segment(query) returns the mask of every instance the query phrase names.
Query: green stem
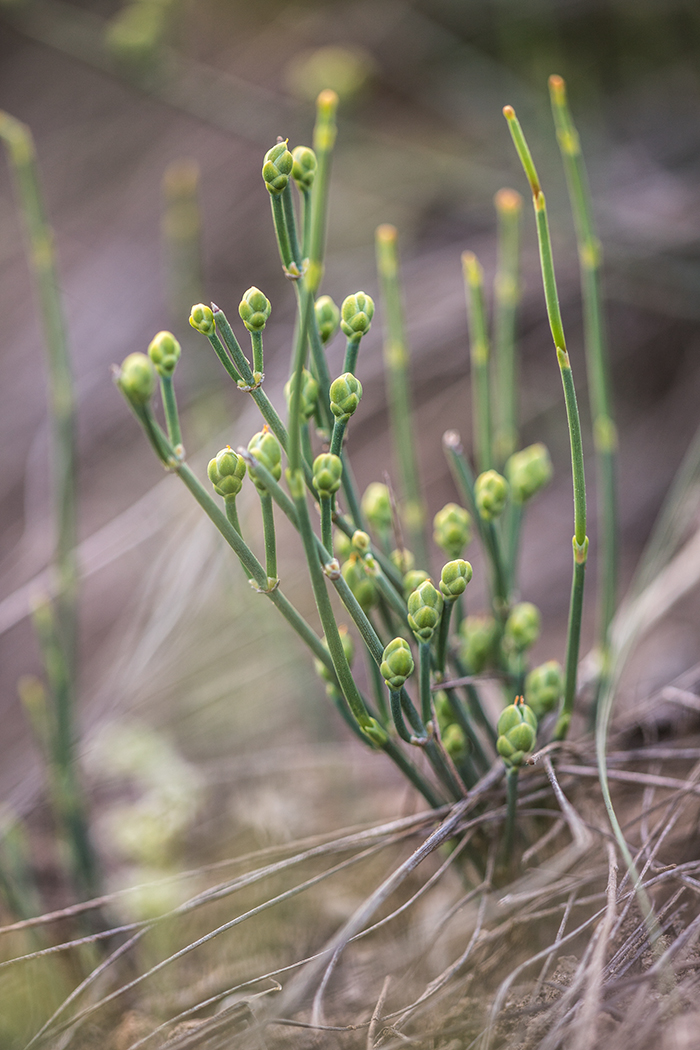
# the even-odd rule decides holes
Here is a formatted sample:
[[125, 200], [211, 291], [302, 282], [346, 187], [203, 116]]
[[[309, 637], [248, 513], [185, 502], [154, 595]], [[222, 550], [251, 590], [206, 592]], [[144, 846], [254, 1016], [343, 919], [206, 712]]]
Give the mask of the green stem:
[[518, 789], [518, 781], [519, 771], [518, 767], [512, 766], [507, 769], [506, 777], [507, 795], [507, 810], [504, 845], [504, 854], [509, 864], [512, 860], [517, 807]]
[[306, 463], [311, 467], [314, 458], [310, 435], [309, 426], [307, 422], [303, 422], [301, 426], [301, 436], [302, 454]]
[[292, 259], [298, 273], [301, 274], [302, 270], [303, 255], [299, 244], [295, 214], [292, 193], [291, 178], [286, 187], [281, 194], [284, 220], [288, 235]]
[[317, 161], [317, 167], [311, 194], [311, 211], [308, 262], [306, 279], [309, 288], [314, 296], [322, 281], [325, 246], [331, 159], [337, 131], [335, 119], [338, 105], [338, 96], [333, 90], [323, 90], [318, 97], [316, 119], [313, 135], [313, 146]]
[[377, 708], [382, 725], [388, 726], [390, 717], [386, 701], [386, 685], [378, 666], [375, 661], [370, 655], [367, 661], [372, 682]]
[[401, 701], [401, 691], [390, 690], [390, 698], [392, 718], [397, 731], [401, 739], [408, 743], [412, 743], [413, 736], [406, 727], [403, 716]]
[[462, 257], [463, 273], [467, 298], [470, 335], [470, 354], [472, 382], [472, 407], [474, 431], [474, 454], [478, 472], [482, 473], [493, 466], [491, 421], [491, 397], [489, 371], [489, 347], [483, 285], [483, 272], [480, 264], [473, 252], [463, 252]]
[[511, 593], [515, 590], [517, 579], [517, 568], [523, 511], [523, 504], [514, 502], [511, 498], [505, 512], [505, 533], [506, 561], [509, 592]]
[[549, 82], [551, 103], [558, 140], [563, 162], [576, 231], [584, 312], [584, 338], [597, 466], [598, 511], [601, 521], [599, 532], [600, 551], [598, 569], [598, 616], [597, 633], [603, 664], [609, 645], [609, 629], [615, 610], [616, 589], [618, 573], [618, 533], [616, 483], [617, 436], [613, 415], [611, 385], [604, 327], [601, 283], [602, 251], [596, 234], [587, 175], [580, 147], [579, 138], [568, 107], [565, 83], [561, 77], [551, 76]]
[[182, 448], [182, 439], [177, 404], [172, 375], [161, 375], [160, 380], [160, 385], [167, 430], [169, 441], [177, 450]]
[[333, 555], [333, 532], [332, 512], [333, 502], [332, 497], [323, 495], [320, 499], [321, 521], [321, 538], [324, 547], [332, 559]]
[[504, 111], [517, 152], [532, 188], [545, 299], [550, 326], [562, 379], [570, 438], [574, 500], [574, 561], [571, 604], [569, 617], [566, 660], [567, 679], [562, 710], [557, 729], [559, 739], [564, 739], [568, 730], [566, 715], [570, 719], [575, 698], [576, 684], [576, 665], [580, 642], [580, 610], [582, 601], [588, 545], [586, 530], [586, 493], [581, 429], [573, 379], [560, 313], [545, 200], [529, 150], [512, 107], [507, 106]]
[[261, 330], [251, 331], [251, 342], [253, 361], [253, 372], [263, 375], [264, 371], [263, 335]]
[[215, 332], [207, 336], [207, 337], [216, 355], [230, 377], [236, 384], [243, 381], [230, 356], [217, 334]]
[[330, 452], [335, 455], [341, 456], [343, 448], [343, 440], [349, 417], [336, 417], [335, 420], [330, 445]]
[[435, 662], [436, 670], [441, 677], [444, 675], [448, 642], [450, 621], [454, 604], [453, 600], [445, 599], [439, 628]]
[[422, 719], [425, 724], [432, 720], [432, 708], [430, 684], [431, 654], [431, 642], [419, 642], [419, 663], [420, 685], [421, 715]]
[[347, 340], [343, 365], [342, 374], [349, 373], [355, 374], [356, 372], [358, 353], [362, 335], [355, 335]]
[[494, 440], [496, 460], [499, 470], [511, 454], [517, 450], [519, 441], [518, 414], [518, 376], [516, 348], [516, 317], [520, 294], [519, 267], [519, 247], [522, 198], [515, 190], [503, 189], [496, 194], [495, 201], [498, 219], [498, 260], [494, 288], [494, 354], [496, 363], [497, 395], [494, 404], [496, 414]]
[[241, 537], [242, 533], [238, 516], [235, 497], [225, 498], [225, 510], [227, 518], [230, 523]]
[[409, 545], [415, 553], [418, 565], [429, 565], [424, 532], [426, 511], [421, 489], [412, 416], [409, 370], [409, 355], [406, 341], [403, 304], [400, 283], [396, 228], [386, 224], [378, 227], [376, 234], [376, 247], [377, 265], [386, 318], [383, 353], [392, 442], [399, 473], [400, 491], [404, 501], [404, 517], [409, 535]]
[[271, 495], [265, 493], [260, 493], [266, 560], [266, 569], [268, 586], [272, 588], [278, 580], [277, 569], [276, 539], [273, 508]]
[[302, 280], [296, 285], [298, 313], [291, 374], [291, 395], [289, 405], [288, 430], [289, 434], [287, 454], [290, 470], [295, 471], [302, 466], [301, 443], [301, 416], [302, 374], [307, 361], [308, 347], [307, 334], [313, 310], [313, 295]]
[[309, 257], [311, 238], [311, 191], [305, 188], [300, 190], [302, 205], [302, 254], [304, 259]]
[[281, 262], [285, 271], [290, 271], [294, 260], [286, 222], [285, 220], [284, 205], [281, 194], [270, 194], [272, 215]]

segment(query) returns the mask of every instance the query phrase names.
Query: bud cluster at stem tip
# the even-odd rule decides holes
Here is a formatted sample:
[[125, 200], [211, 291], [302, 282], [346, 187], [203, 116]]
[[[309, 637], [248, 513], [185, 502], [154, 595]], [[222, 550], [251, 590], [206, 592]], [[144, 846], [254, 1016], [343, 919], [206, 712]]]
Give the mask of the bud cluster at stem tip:
[[371, 482], [367, 487], [361, 499], [361, 508], [370, 526], [380, 534], [389, 530], [392, 525], [392, 511], [389, 490], [386, 484], [379, 482]]
[[448, 503], [441, 510], [437, 512], [433, 520], [433, 539], [438, 547], [451, 558], [458, 558], [471, 539], [471, 518], [467, 510], [454, 503]]
[[117, 382], [125, 396], [134, 404], [145, 405], [151, 400], [157, 383], [156, 373], [153, 364], [148, 356], [139, 352], [134, 352], [125, 358], [118, 373]]
[[404, 638], [398, 637], [392, 640], [384, 650], [380, 670], [382, 676], [391, 690], [398, 691], [402, 688], [408, 678], [414, 673], [414, 660], [408, 643]]
[[517, 652], [522, 652], [530, 648], [539, 637], [541, 620], [539, 611], [535, 605], [529, 602], [520, 602], [513, 606], [505, 625], [503, 638], [504, 646]]
[[499, 753], [507, 766], [518, 767], [524, 763], [529, 753], [534, 749], [537, 731], [537, 720], [535, 714], [524, 702], [522, 697], [518, 697], [514, 704], [507, 706], [500, 715], [497, 728], [498, 736], [496, 746]]
[[266, 153], [262, 170], [262, 176], [269, 193], [273, 196], [279, 196], [287, 187], [294, 163], [292, 154], [287, 147], [287, 141], [279, 142]]
[[518, 503], [523, 503], [530, 499], [552, 479], [552, 466], [548, 451], [545, 445], [541, 443], [536, 443], [511, 455], [506, 464], [506, 471], [513, 500]]
[[331, 339], [338, 329], [340, 321], [340, 310], [331, 297], [327, 295], [323, 295], [316, 300], [314, 307], [317, 327], [322, 343], [325, 344]]
[[[316, 379], [308, 370], [304, 368], [301, 375], [300, 414], [303, 422], [307, 422], [314, 415], [319, 395], [319, 385]], [[284, 392], [288, 405], [291, 403], [291, 398], [293, 377], [285, 383]]]
[[313, 150], [305, 146], [298, 146], [293, 149], [292, 154], [293, 159], [292, 176], [299, 190], [303, 192], [311, 189], [315, 178], [317, 165], [317, 159]]
[[362, 394], [362, 386], [360, 382], [352, 373], [348, 372], [335, 379], [330, 387], [330, 405], [332, 413], [341, 421], [347, 421], [358, 407]]
[[160, 376], [172, 376], [181, 354], [181, 348], [179, 343], [169, 331], [160, 331], [153, 339], [148, 348], [148, 355]]
[[534, 668], [527, 676], [525, 682], [525, 696], [527, 704], [531, 707], [538, 719], [543, 718], [545, 714], [552, 710], [561, 698], [564, 688], [564, 680], [561, 665], [555, 660], [551, 660]]
[[192, 306], [189, 321], [191, 326], [204, 335], [209, 336], [214, 334], [216, 327], [213, 312], [210, 307], [200, 303]]
[[505, 478], [496, 471], [492, 469], [479, 475], [476, 479], [474, 489], [476, 505], [480, 515], [485, 521], [491, 521], [499, 517], [505, 507], [508, 496], [508, 483]]
[[410, 595], [407, 602], [408, 610], [408, 623], [418, 641], [429, 642], [440, 621], [444, 602], [442, 594], [434, 586], [430, 579], [425, 579]]
[[253, 285], [244, 294], [239, 305], [239, 314], [246, 328], [251, 332], [260, 331], [264, 329], [271, 312], [272, 307], [266, 295]]
[[364, 292], [360, 291], [346, 297], [341, 306], [341, 320], [340, 325], [344, 334], [350, 338], [364, 336], [369, 331], [375, 308], [373, 299]]
[[[281, 448], [278, 440], [266, 424], [263, 429], [252, 437], [248, 445], [248, 450], [251, 454], [272, 476], [277, 482], [280, 478], [282, 469], [281, 464]], [[249, 469], [250, 476], [259, 491], [265, 492], [265, 486], [256, 479], [254, 472]]]
[[340, 488], [342, 476], [342, 462], [339, 456], [329, 453], [322, 453], [313, 461], [313, 484], [320, 497], [328, 498]]
[[473, 572], [471, 564], [463, 559], [456, 559], [445, 564], [442, 570], [439, 588], [446, 600], [453, 601], [463, 593], [472, 578]]
[[216, 493], [226, 499], [235, 499], [242, 487], [242, 482], [246, 472], [246, 464], [242, 457], [233, 451], [229, 445], [218, 453], [208, 464], [207, 473]]

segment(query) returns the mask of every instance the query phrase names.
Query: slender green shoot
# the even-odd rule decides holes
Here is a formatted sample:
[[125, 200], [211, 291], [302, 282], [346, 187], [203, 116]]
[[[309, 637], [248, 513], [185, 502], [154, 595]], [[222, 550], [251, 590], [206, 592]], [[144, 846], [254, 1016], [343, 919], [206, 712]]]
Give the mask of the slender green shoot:
[[598, 575], [598, 612], [597, 635], [602, 669], [606, 663], [609, 646], [609, 630], [614, 615], [618, 572], [618, 534], [616, 480], [617, 433], [614, 420], [609, 365], [605, 334], [603, 299], [601, 286], [602, 252], [595, 228], [587, 175], [577, 132], [568, 106], [565, 81], [559, 76], [554, 75], [549, 78], [550, 97], [559, 146], [564, 166], [577, 237], [584, 316], [584, 338], [597, 466], [598, 513], [600, 517]]
[[408, 544], [415, 553], [418, 566], [428, 566], [428, 562], [424, 531], [427, 515], [421, 490], [410, 394], [409, 355], [405, 333], [404, 313], [401, 293], [396, 228], [388, 224], [377, 227], [375, 238], [378, 271], [386, 318], [383, 354], [390, 422], [394, 452], [399, 471], [400, 490], [404, 503], [403, 516], [409, 536]]
[[273, 508], [271, 495], [265, 493], [260, 493], [266, 559], [267, 587], [274, 587], [278, 585], [276, 539]]
[[568, 731], [575, 703], [585, 572], [588, 549], [588, 538], [586, 532], [586, 493], [581, 428], [573, 378], [561, 319], [545, 201], [531, 155], [513, 108], [506, 105], [504, 111], [518, 155], [531, 186], [535, 213], [546, 307], [562, 380], [570, 439], [574, 498], [574, 563], [567, 640], [564, 696], [554, 735], [556, 739], [564, 739]]
[[489, 369], [489, 345], [483, 284], [483, 272], [479, 261], [472, 252], [463, 252], [462, 263], [469, 317], [472, 402], [474, 433], [474, 456], [479, 474], [493, 467], [493, 456], [491, 410], [491, 395]]
[[512, 860], [517, 810], [519, 768], [515, 766], [509, 766], [506, 773], [507, 805], [504, 845], [504, 853], [507, 864]]
[[336, 115], [339, 100], [337, 94], [328, 88], [320, 93], [317, 100], [316, 120], [313, 135], [313, 147], [317, 160], [317, 168], [312, 190], [310, 236], [306, 282], [311, 294], [315, 296], [323, 277], [331, 160], [337, 132]]
[[519, 443], [518, 412], [518, 375], [516, 345], [516, 317], [520, 294], [519, 257], [522, 198], [515, 190], [505, 188], [498, 191], [494, 199], [498, 221], [497, 270], [494, 285], [494, 329], [493, 342], [496, 371], [496, 396], [494, 400], [495, 419], [494, 424], [494, 453], [496, 465], [499, 470], [511, 454], [517, 450]]
[[425, 642], [421, 641], [419, 644], [419, 664], [420, 686], [421, 717], [425, 725], [432, 720], [432, 702], [430, 684], [431, 656], [431, 642]]
[[172, 375], [160, 375], [160, 385], [167, 430], [169, 440], [179, 454], [182, 454], [182, 437], [178, 410]]

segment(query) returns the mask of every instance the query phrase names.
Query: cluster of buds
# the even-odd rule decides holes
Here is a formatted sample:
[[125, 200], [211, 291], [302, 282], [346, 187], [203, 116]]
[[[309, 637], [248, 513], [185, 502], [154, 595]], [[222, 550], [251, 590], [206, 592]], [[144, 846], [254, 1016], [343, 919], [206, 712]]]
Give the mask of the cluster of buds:
[[445, 564], [442, 570], [439, 588], [446, 601], [451, 602], [456, 600], [465, 590], [473, 575], [472, 565], [462, 559], [456, 559]]
[[499, 517], [505, 508], [508, 497], [508, 483], [505, 478], [496, 471], [491, 469], [479, 475], [476, 479], [474, 488], [475, 502], [480, 516], [486, 521], [492, 521]]
[[522, 765], [533, 750], [535, 745], [537, 732], [537, 719], [533, 711], [524, 701], [522, 697], [518, 697], [515, 702], [504, 709], [499, 717], [497, 729], [498, 736], [496, 746], [498, 752], [504, 760], [506, 766], [516, 768]]
[[[308, 422], [314, 414], [318, 403], [319, 393], [319, 385], [315, 377], [304, 367], [301, 377], [300, 414], [303, 422]], [[288, 405], [291, 401], [293, 377], [285, 383], [284, 392]]]
[[545, 445], [541, 443], [536, 443], [510, 456], [506, 464], [506, 473], [510, 486], [512, 498], [516, 503], [523, 503], [527, 501], [548, 484], [552, 476], [552, 466], [548, 451]]
[[348, 338], [360, 338], [369, 332], [375, 308], [374, 300], [364, 292], [360, 291], [345, 298], [341, 307], [341, 315], [340, 328]]
[[[278, 440], [266, 423], [262, 430], [253, 436], [248, 445], [248, 451], [272, 476], [277, 482], [280, 478], [282, 470], [281, 461], [281, 448]], [[267, 491], [262, 483], [257, 480], [253, 471], [249, 469], [249, 473], [257, 489], [263, 493]]]
[[300, 192], [308, 192], [311, 188], [315, 178], [317, 166], [317, 159], [313, 150], [305, 146], [297, 146], [292, 151], [293, 164], [292, 167], [292, 176]]
[[316, 322], [319, 335], [323, 344], [327, 344], [335, 334], [338, 329], [340, 322], [340, 310], [331, 297], [327, 295], [323, 295], [316, 299], [314, 307]]
[[126, 357], [121, 366], [117, 379], [120, 388], [129, 401], [136, 405], [147, 405], [153, 397], [157, 383], [156, 372], [151, 360], [146, 354], [135, 352]]
[[289, 182], [289, 177], [292, 172], [294, 161], [292, 153], [288, 150], [286, 141], [279, 142], [266, 153], [262, 170], [262, 176], [269, 193], [273, 196], [277, 196], [285, 190]]
[[371, 610], [377, 604], [378, 596], [376, 585], [371, 576], [367, 574], [361, 555], [356, 552], [352, 552], [349, 557], [341, 566], [341, 574], [359, 604], [365, 613]]
[[383, 535], [392, 528], [392, 512], [390, 496], [388, 487], [380, 482], [372, 482], [367, 486], [361, 500], [361, 506], [363, 513], [369, 524], [378, 534]]
[[246, 328], [251, 332], [259, 332], [264, 329], [272, 309], [271, 304], [263, 292], [253, 285], [244, 294], [238, 308], [240, 316]]
[[522, 602], [514, 605], [505, 623], [503, 635], [503, 644], [505, 649], [521, 653], [532, 647], [539, 637], [541, 620], [539, 610], [532, 603]]
[[348, 372], [335, 379], [330, 387], [330, 405], [333, 415], [341, 422], [347, 422], [358, 407], [362, 394], [362, 386], [360, 382], [352, 373]]
[[160, 377], [172, 376], [181, 354], [181, 345], [169, 331], [160, 331], [153, 339], [148, 348], [148, 355]]
[[552, 710], [561, 699], [564, 688], [564, 680], [561, 666], [557, 660], [551, 660], [534, 668], [527, 676], [525, 680], [525, 695], [526, 701], [539, 720]]
[[235, 500], [242, 487], [242, 483], [246, 473], [246, 463], [241, 457], [228, 446], [218, 453], [208, 464], [207, 473], [216, 493], [226, 500]]
[[342, 473], [342, 461], [339, 456], [329, 453], [322, 453], [314, 459], [312, 470], [314, 487], [320, 498], [329, 499], [341, 487]]
[[189, 322], [193, 328], [206, 336], [210, 336], [214, 334], [216, 330], [216, 326], [212, 309], [208, 306], [200, 303], [193, 306], [190, 313]]
[[433, 538], [437, 546], [450, 558], [459, 558], [471, 539], [471, 517], [466, 509], [454, 503], [448, 503], [436, 514], [433, 520]]
[[392, 640], [384, 650], [380, 667], [380, 671], [388, 686], [394, 692], [400, 691], [406, 681], [413, 673], [415, 665], [409, 644], [403, 637], [397, 637]]
[[410, 594], [407, 602], [408, 612], [408, 623], [417, 640], [424, 643], [430, 642], [442, 616], [444, 600], [440, 591], [436, 589], [430, 579], [426, 579]]

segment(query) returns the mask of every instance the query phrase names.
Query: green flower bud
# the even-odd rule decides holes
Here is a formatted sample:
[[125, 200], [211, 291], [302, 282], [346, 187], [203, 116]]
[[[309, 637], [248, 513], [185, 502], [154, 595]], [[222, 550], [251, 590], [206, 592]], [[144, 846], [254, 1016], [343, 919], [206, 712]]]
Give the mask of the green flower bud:
[[282, 193], [287, 187], [294, 163], [292, 153], [288, 150], [286, 141], [275, 144], [266, 154], [262, 170], [262, 176], [267, 188], [271, 195], [276, 196]]
[[370, 536], [365, 532], [358, 529], [353, 533], [352, 540], [352, 546], [354, 550], [361, 554], [365, 554], [369, 550], [371, 543]]
[[361, 727], [366, 736], [378, 747], [382, 747], [388, 742], [389, 738], [387, 732], [379, 723], [376, 719], [370, 718], [369, 724]]
[[353, 551], [352, 540], [343, 532], [339, 529], [334, 529], [334, 549], [337, 557], [341, 562], [347, 559]]
[[471, 517], [468, 511], [455, 503], [448, 503], [436, 514], [433, 520], [433, 538], [437, 546], [450, 558], [459, 558], [471, 539]]
[[550, 660], [530, 671], [525, 680], [525, 699], [539, 720], [554, 708], [561, 698], [564, 687], [564, 681], [562, 669], [559, 663], [554, 660]]
[[330, 386], [330, 406], [333, 413], [338, 419], [347, 421], [355, 411], [362, 396], [362, 386], [360, 382], [353, 374], [348, 372], [335, 379]]
[[171, 333], [166, 331], [160, 331], [153, 339], [148, 348], [148, 355], [160, 376], [172, 376], [181, 354], [181, 347], [179, 343]]
[[429, 579], [429, 574], [425, 570], [412, 569], [405, 574], [403, 579], [404, 591], [404, 597], [407, 602], [411, 593], [417, 589], [423, 583]]
[[384, 533], [391, 529], [392, 523], [392, 511], [389, 490], [385, 484], [378, 482], [373, 482], [368, 485], [361, 499], [361, 508], [370, 526], [378, 533]]
[[249, 332], [261, 331], [264, 329], [272, 309], [271, 304], [263, 292], [252, 285], [244, 294], [238, 308], [240, 316]]
[[447, 695], [444, 690], [439, 690], [433, 693], [433, 703], [439, 727], [441, 731], [449, 725], [453, 718], [453, 712], [451, 704]]
[[404, 638], [398, 637], [392, 640], [384, 650], [380, 671], [390, 689], [394, 691], [399, 691], [414, 671], [414, 660], [408, 643]]
[[510, 485], [511, 494], [514, 501], [518, 503], [523, 503], [531, 498], [551, 480], [552, 474], [552, 466], [548, 451], [545, 445], [541, 443], [537, 443], [511, 455], [506, 464], [506, 472]]
[[366, 572], [361, 557], [356, 553], [352, 553], [348, 559], [341, 565], [341, 574], [364, 612], [368, 612], [377, 604], [378, 598], [377, 588], [372, 578]]
[[[314, 415], [319, 393], [319, 386], [317, 380], [307, 369], [303, 369], [301, 379], [301, 388], [300, 411], [302, 421], [307, 422]], [[292, 378], [285, 383], [284, 392], [288, 405], [291, 400], [291, 390]]]
[[242, 487], [242, 481], [246, 473], [246, 464], [242, 457], [237, 454], [228, 446], [217, 454], [217, 456], [208, 463], [207, 473], [216, 493], [226, 499], [235, 499]]
[[507, 766], [521, 766], [529, 753], [534, 749], [537, 731], [537, 719], [531, 708], [524, 703], [523, 699], [519, 696], [514, 704], [510, 705], [503, 710], [499, 719], [497, 728], [498, 736], [496, 747]]
[[370, 328], [375, 308], [374, 302], [370, 296], [361, 291], [347, 297], [343, 302], [341, 308], [341, 319], [340, 326], [344, 334], [349, 337], [366, 335]]
[[191, 312], [189, 320], [190, 325], [198, 331], [207, 336], [214, 334], [216, 327], [213, 312], [207, 305], [199, 303], [195, 305], [191, 308]]
[[478, 616], [474, 615], [465, 617], [460, 626], [460, 633], [463, 639], [460, 654], [469, 671], [476, 674], [480, 673], [492, 659], [498, 635], [498, 627], [494, 618], [489, 615]]
[[316, 300], [314, 306], [317, 326], [322, 343], [325, 344], [330, 340], [337, 331], [340, 321], [340, 310], [329, 295], [323, 295]]
[[442, 594], [434, 586], [431, 580], [427, 579], [422, 583], [411, 593], [408, 599], [408, 623], [416, 638], [423, 642], [429, 642], [440, 621], [444, 602]]
[[494, 470], [489, 470], [477, 476], [474, 488], [476, 505], [480, 515], [485, 521], [491, 521], [499, 517], [504, 509], [508, 496], [508, 484], [505, 478]]
[[317, 159], [313, 150], [305, 146], [296, 146], [292, 152], [293, 162], [292, 175], [296, 184], [300, 191], [306, 191], [310, 190], [314, 182], [317, 166]]
[[126, 357], [121, 366], [117, 381], [121, 389], [128, 399], [135, 404], [145, 405], [151, 400], [157, 384], [156, 372], [150, 359], [146, 354], [135, 352]]
[[447, 725], [441, 734], [442, 745], [451, 758], [456, 760], [464, 756], [468, 751], [467, 739], [463, 730], [458, 724], [453, 722]]
[[467, 584], [471, 581], [473, 573], [471, 564], [461, 559], [457, 559], [445, 564], [442, 570], [439, 588], [446, 600], [454, 600], [465, 591]]
[[503, 639], [505, 648], [514, 650], [518, 652], [522, 652], [531, 647], [539, 637], [541, 620], [540, 613], [536, 606], [528, 602], [522, 602], [515, 605], [512, 609], [504, 627], [504, 635]]
[[406, 548], [398, 548], [391, 551], [389, 558], [391, 562], [396, 568], [402, 577], [415, 568], [415, 557], [413, 553]]
[[[253, 436], [248, 445], [248, 451], [268, 470], [275, 480], [279, 480], [282, 472], [281, 461], [281, 448], [278, 440], [266, 424], [262, 430]], [[265, 492], [265, 486], [259, 483], [249, 468], [249, 475], [260, 492]]]
[[[347, 662], [351, 666], [354, 658], [355, 648], [353, 640], [347, 629], [344, 625], [340, 625], [338, 629], [339, 635]], [[314, 668], [317, 674], [326, 682], [335, 686], [335, 675], [319, 660], [314, 658]], [[327, 641], [325, 635], [321, 640], [324, 647], [328, 649]], [[327, 690], [330, 696], [332, 694]]]
[[313, 484], [319, 496], [323, 498], [328, 498], [340, 488], [342, 473], [342, 462], [339, 456], [329, 453], [322, 453], [313, 461]]

